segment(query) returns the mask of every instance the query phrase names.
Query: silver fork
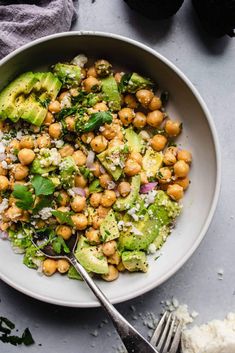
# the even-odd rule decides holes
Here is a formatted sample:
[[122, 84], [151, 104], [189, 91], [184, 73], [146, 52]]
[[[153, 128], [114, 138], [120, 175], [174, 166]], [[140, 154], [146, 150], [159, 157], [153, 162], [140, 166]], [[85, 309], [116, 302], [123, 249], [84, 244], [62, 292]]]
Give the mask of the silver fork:
[[156, 328], [150, 341], [151, 345], [155, 347], [156, 347], [159, 352], [160, 353], [175, 353], [178, 351], [180, 343], [181, 337], [182, 324], [173, 314], [166, 311], [163, 315]]

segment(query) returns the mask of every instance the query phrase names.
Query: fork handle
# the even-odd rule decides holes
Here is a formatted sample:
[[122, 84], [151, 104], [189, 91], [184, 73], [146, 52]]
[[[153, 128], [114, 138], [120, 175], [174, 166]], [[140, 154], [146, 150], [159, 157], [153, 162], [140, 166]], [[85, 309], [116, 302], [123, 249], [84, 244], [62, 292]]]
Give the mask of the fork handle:
[[78, 261], [72, 252], [68, 257], [69, 260], [86, 283], [90, 288], [99, 301], [102, 306], [106, 311], [113, 323], [128, 352], [131, 353], [158, 353], [158, 351], [131, 325], [129, 323], [115, 308], [104, 294], [100, 289], [95, 283], [88, 273], [84, 268]]

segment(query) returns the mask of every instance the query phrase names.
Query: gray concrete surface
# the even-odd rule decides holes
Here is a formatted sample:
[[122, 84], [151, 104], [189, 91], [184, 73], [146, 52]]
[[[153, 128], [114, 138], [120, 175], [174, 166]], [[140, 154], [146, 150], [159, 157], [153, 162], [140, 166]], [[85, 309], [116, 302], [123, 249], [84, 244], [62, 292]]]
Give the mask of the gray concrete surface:
[[[151, 311], [157, 315], [161, 310], [161, 301], [176, 296], [181, 303], [188, 303], [190, 310], [196, 309], [200, 314], [196, 322], [200, 323], [213, 318], [223, 318], [228, 311], [235, 311], [235, 218], [234, 202], [235, 188], [234, 158], [235, 152], [235, 73], [235, 39], [224, 38], [217, 40], [212, 39], [201, 30], [192, 11], [191, 1], [187, 1], [178, 13], [172, 20], [156, 23], [143, 18], [130, 10], [122, 0], [96, 0], [93, 4], [92, 0], [80, 0], [79, 7], [79, 19], [72, 29], [77, 30], [97, 30], [121, 34], [143, 42], [163, 54], [180, 68], [195, 85], [208, 105], [214, 119], [220, 139], [222, 159], [222, 187], [218, 206], [213, 220], [206, 237], [192, 257], [178, 273], [160, 287], [135, 300], [116, 306], [146, 337], [150, 329], [143, 325], [143, 320], [139, 315], [137, 320], [133, 320], [133, 312], [131, 305], [135, 306], [137, 312], [146, 315]], [[1, 282], [0, 287], [0, 315], [7, 317], [15, 322], [20, 331], [29, 326], [37, 344], [30, 347], [15, 347], [0, 343], [0, 353], [7, 353], [19, 352], [24, 353], [48, 352], [67, 353], [110, 353], [115, 352], [120, 343], [110, 322], [101, 324], [106, 317], [102, 309], [78, 309], [62, 308], [36, 301], [21, 294]], [[217, 273], [218, 268], [224, 268], [224, 277], [222, 281], [218, 280]], [[205, 183], [211, 182], [205, 176]]]

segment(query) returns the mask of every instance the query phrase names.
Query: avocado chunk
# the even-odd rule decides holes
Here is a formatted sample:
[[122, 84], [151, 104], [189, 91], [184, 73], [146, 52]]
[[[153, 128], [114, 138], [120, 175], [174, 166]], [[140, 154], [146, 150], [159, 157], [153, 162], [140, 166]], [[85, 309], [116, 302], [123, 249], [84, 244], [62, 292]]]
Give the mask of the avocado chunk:
[[143, 147], [143, 141], [140, 135], [139, 135], [131, 128], [126, 128], [124, 132], [126, 140], [127, 140], [127, 144], [129, 148], [130, 152], [136, 152], [140, 153], [142, 151]]
[[140, 180], [140, 175], [136, 175], [132, 177], [131, 184], [131, 191], [128, 196], [124, 197], [119, 197], [113, 206], [114, 210], [119, 211], [123, 211], [131, 208], [137, 198], [139, 194], [140, 186], [141, 178]]
[[110, 77], [103, 78], [101, 81], [101, 89], [104, 95], [104, 99], [108, 102], [109, 108], [114, 111], [119, 111], [121, 108], [121, 96], [119, 92], [117, 83], [114, 77], [112, 76], [108, 76]]
[[59, 166], [60, 172], [61, 183], [63, 186], [63, 187], [67, 189], [73, 187], [74, 185], [74, 175], [78, 173], [78, 169], [73, 158], [70, 156], [64, 158]]
[[137, 271], [147, 272], [148, 268], [147, 260], [146, 258], [146, 254], [142, 251], [126, 251], [122, 253], [122, 262], [125, 268], [130, 272], [139, 272]]
[[70, 88], [74, 86], [78, 86], [82, 80], [81, 69], [79, 66], [70, 64], [58, 63], [53, 67], [53, 72], [58, 78], [62, 83], [63, 87], [65, 87]]
[[153, 82], [149, 79], [139, 75], [138, 73], [131, 73], [127, 74], [124, 74], [121, 79], [121, 81], [119, 85], [119, 89], [123, 94], [124, 92], [131, 93], [136, 93], [138, 90], [148, 88], [152, 88], [153, 86]]
[[101, 238], [103, 242], [107, 242], [117, 238], [119, 237], [119, 231], [115, 215], [112, 209], [111, 209], [104, 219], [101, 224], [100, 229]]
[[148, 178], [149, 177], [156, 177], [156, 175], [158, 171], [162, 165], [163, 161], [163, 154], [160, 152], [158, 152], [154, 151], [150, 146], [146, 151], [144, 157], [143, 155], [142, 166], [144, 171], [146, 172]]
[[97, 155], [98, 158], [105, 169], [110, 173], [116, 182], [120, 177], [121, 177], [125, 159], [126, 155], [124, 151], [124, 145], [119, 145], [121, 146], [117, 146], [110, 148], [109, 148]]
[[3, 120], [7, 118], [11, 119], [13, 122], [17, 122], [20, 118], [20, 114], [19, 109], [23, 103], [25, 99], [25, 95], [31, 94], [30, 93], [38, 80], [32, 72], [26, 72], [18, 77], [7, 86], [0, 94], [0, 119]]
[[38, 100], [35, 95], [35, 94], [31, 93], [28, 97], [20, 107], [19, 106], [20, 117], [24, 120], [28, 122], [37, 126], [41, 126], [45, 118], [47, 113], [47, 109], [44, 107], [42, 105]]
[[39, 98], [42, 99], [50, 98], [50, 100], [55, 100], [61, 88], [62, 84], [60, 81], [53, 73], [49, 72], [40, 72], [35, 74], [35, 76], [38, 80], [38, 82], [35, 86], [35, 90], [40, 92], [41, 94]]
[[165, 240], [166, 236], [170, 231], [170, 226], [173, 221], [180, 213], [181, 207], [177, 202], [171, 201], [167, 194], [163, 191], [156, 191], [154, 203], [147, 207], [145, 214], [144, 212], [140, 213], [145, 216], [137, 221], [133, 221], [129, 215], [125, 215], [125, 222], [130, 223], [131, 227], [124, 231], [120, 232], [119, 242], [118, 246], [121, 251], [126, 250], [142, 250], [147, 251], [150, 244], [156, 241], [155, 245], [159, 248]]
[[52, 165], [48, 167], [42, 167], [40, 161], [40, 159], [36, 158], [35, 158], [31, 166], [31, 173], [34, 174], [40, 174], [40, 175], [48, 173], [55, 170], [56, 168], [57, 167]]
[[88, 246], [90, 247], [85, 247], [81, 249], [76, 251], [75, 254], [76, 257], [81, 264], [88, 271], [90, 271], [99, 274], [107, 274], [108, 272], [108, 264], [107, 259], [104, 255], [101, 249], [95, 246]]

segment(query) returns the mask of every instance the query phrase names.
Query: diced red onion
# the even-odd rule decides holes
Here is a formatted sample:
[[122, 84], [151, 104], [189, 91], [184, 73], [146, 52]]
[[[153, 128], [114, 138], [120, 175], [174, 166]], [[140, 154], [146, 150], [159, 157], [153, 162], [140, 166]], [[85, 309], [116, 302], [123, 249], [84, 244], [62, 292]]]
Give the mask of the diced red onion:
[[75, 194], [75, 195], [79, 195], [85, 197], [86, 197], [86, 194], [84, 189], [79, 187], [73, 187], [72, 190]]
[[95, 157], [95, 153], [93, 151], [89, 151], [87, 157], [86, 164], [87, 168], [88, 168], [90, 169], [93, 165]]
[[2, 161], [6, 159], [7, 157], [8, 156], [4, 153], [0, 153], [0, 161]]
[[5, 231], [1, 231], [0, 229], [0, 239], [3, 239], [4, 240], [8, 238], [8, 233]]
[[140, 193], [144, 193], [143, 194], [147, 193], [155, 188], [158, 183], [156, 182], [152, 182], [145, 184], [140, 187]]
[[107, 183], [108, 185], [107, 189], [112, 190], [116, 188], [116, 185], [114, 181], [110, 181]]
[[100, 165], [100, 170], [101, 174], [105, 174], [106, 172], [106, 171], [103, 166]]

